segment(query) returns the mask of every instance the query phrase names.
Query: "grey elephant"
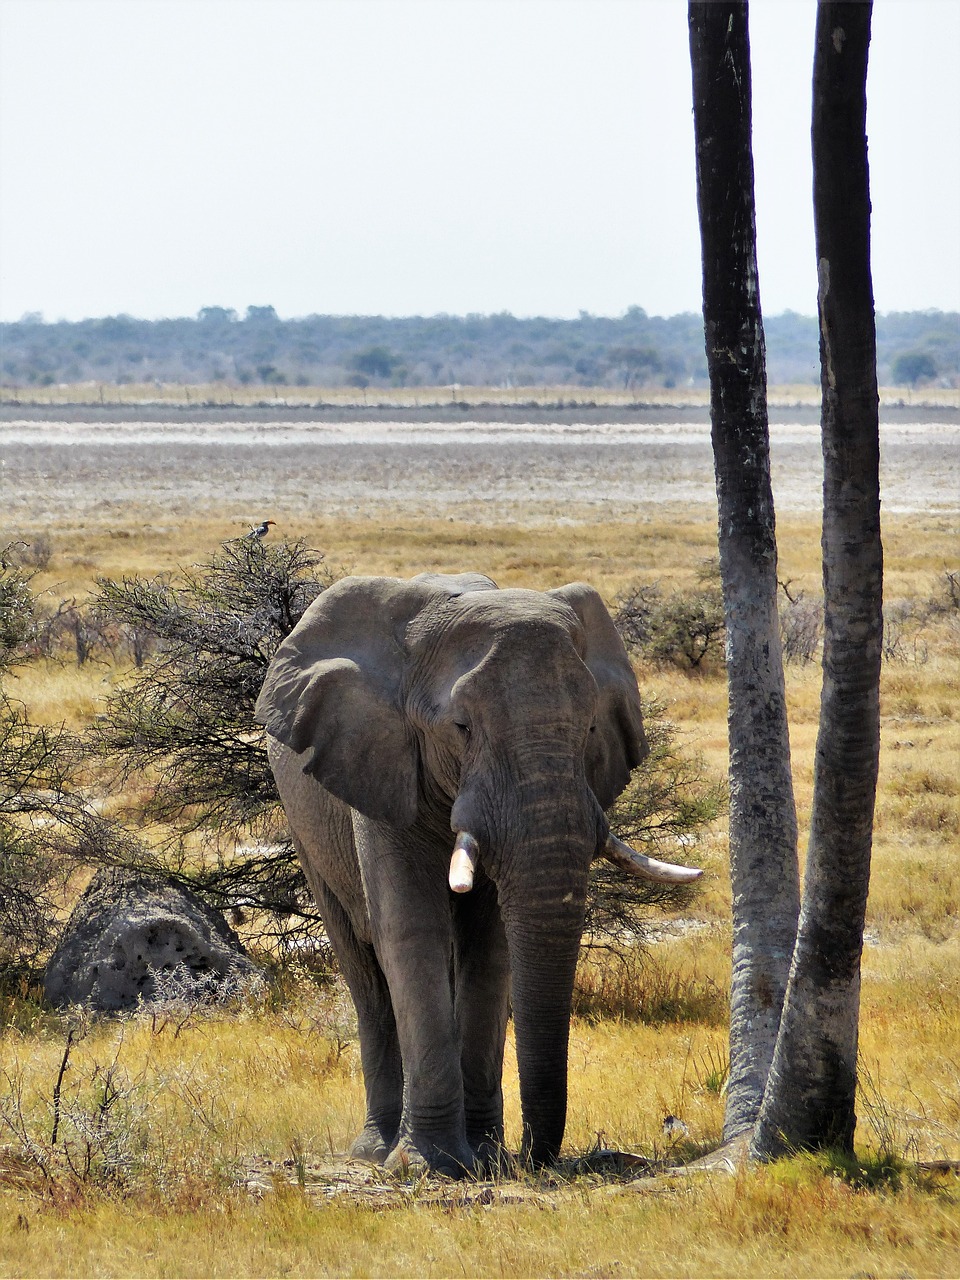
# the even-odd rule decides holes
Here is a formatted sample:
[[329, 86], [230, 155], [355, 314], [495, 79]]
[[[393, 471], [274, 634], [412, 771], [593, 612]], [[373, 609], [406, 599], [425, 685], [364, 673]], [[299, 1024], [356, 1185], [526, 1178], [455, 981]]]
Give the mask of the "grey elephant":
[[605, 814], [647, 752], [636, 680], [615, 627], [597, 592], [581, 583], [546, 592], [499, 588], [486, 576], [469, 575], [344, 579], [322, 592], [275, 654], [257, 703], [257, 717], [267, 728], [269, 757], [296, 846], [357, 1010], [367, 1112], [351, 1154], [397, 1168], [429, 1168], [459, 1177], [499, 1159], [503, 1142], [502, 1061], [509, 1007], [514, 1015], [523, 1121], [523, 1157], [539, 1165], [556, 1159], [565, 1127], [568, 1029], [590, 862], [602, 853], [637, 875], [670, 880], [694, 879], [700, 872], [644, 858], [610, 835]]

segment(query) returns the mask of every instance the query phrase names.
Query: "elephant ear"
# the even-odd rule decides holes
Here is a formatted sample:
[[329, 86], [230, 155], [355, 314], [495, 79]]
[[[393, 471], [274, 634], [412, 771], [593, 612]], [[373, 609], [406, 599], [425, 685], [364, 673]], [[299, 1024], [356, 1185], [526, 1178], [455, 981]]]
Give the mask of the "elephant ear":
[[588, 737], [585, 759], [587, 778], [602, 808], [607, 809], [627, 785], [631, 772], [648, 754], [637, 681], [622, 641], [600, 596], [592, 587], [582, 583], [574, 583], [547, 593], [562, 600], [573, 609], [582, 624], [585, 640], [581, 657], [595, 679], [600, 694], [595, 727]]
[[424, 575], [408, 581], [386, 578], [347, 577], [328, 588], [314, 602], [275, 653], [257, 701], [255, 715], [273, 737], [304, 757], [304, 771], [313, 775], [331, 794], [370, 818], [407, 826], [415, 820], [418, 800], [418, 751], [415, 737], [406, 721], [400, 698], [405, 659], [404, 634], [411, 620], [435, 599], [494, 585], [478, 575]]

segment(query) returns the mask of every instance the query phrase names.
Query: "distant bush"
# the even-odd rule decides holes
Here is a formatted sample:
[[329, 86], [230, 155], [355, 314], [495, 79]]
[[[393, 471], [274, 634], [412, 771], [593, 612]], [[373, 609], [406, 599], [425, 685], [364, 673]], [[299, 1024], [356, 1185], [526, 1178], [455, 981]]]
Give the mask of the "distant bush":
[[921, 351], [903, 352], [895, 358], [891, 367], [891, 373], [895, 384], [914, 386], [921, 382], [931, 380], [937, 376], [938, 371], [937, 366], [933, 358], [929, 353]]
[[663, 665], [674, 665], [690, 670], [700, 670], [712, 660], [722, 658], [725, 634], [722, 594], [719, 582], [719, 568], [715, 561], [709, 561], [701, 568], [699, 587], [693, 591], [664, 594], [658, 582], [630, 587], [616, 598], [617, 610], [614, 621], [628, 650], [652, 662]]
[[[693, 1024], [722, 1027], [729, 1019], [729, 993], [710, 977], [696, 972], [685, 974], [674, 965], [637, 948], [616, 952], [617, 963], [606, 963], [590, 952], [583, 956], [576, 977], [573, 1001], [573, 1015], [591, 1024], [610, 1019], [635, 1021], [654, 1026]], [[712, 1092], [720, 1092], [727, 1070], [723, 1058], [708, 1059], [702, 1066], [705, 1087]], [[711, 1074], [716, 1083], [715, 1089], [708, 1086]]]
[[[955, 621], [960, 613], [960, 571], [945, 571], [938, 581], [935, 593], [927, 599], [915, 598], [887, 599], [883, 607], [882, 660], [889, 663], [925, 663], [929, 656], [929, 627], [939, 620]], [[784, 661], [806, 663], [816, 658], [821, 650], [824, 624], [822, 597], [810, 597], [804, 592], [791, 593], [791, 582], [780, 582], [783, 597], [779, 611], [780, 633]]]
[[401, 361], [384, 346], [373, 346], [354, 355], [353, 363], [358, 372], [364, 375], [385, 379], [390, 377]]
[[658, 352], [650, 347], [630, 347], [612, 347], [607, 354], [609, 365], [617, 370], [617, 374], [622, 380], [624, 389], [628, 389], [661, 372], [663, 363]]

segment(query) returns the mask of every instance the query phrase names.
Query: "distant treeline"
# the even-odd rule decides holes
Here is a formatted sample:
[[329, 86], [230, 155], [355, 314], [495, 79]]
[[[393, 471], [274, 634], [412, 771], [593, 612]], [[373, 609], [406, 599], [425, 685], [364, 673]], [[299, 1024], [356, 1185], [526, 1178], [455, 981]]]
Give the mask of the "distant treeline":
[[[577, 319], [518, 318], [506, 312], [490, 315], [404, 317], [315, 315], [282, 321], [271, 306], [249, 306], [244, 315], [216, 306], [203, 308], [196, 317], [147, 321], [126, 315], [48, 324], [36, 313], [0, 326], [0, 374], [5, 389], [81, 382], [148, 383], [377, 387], [431, 385], [522, 387], [571, 385], [628, 389], [703, 386], [707, 381], [701, 316], [691, 313], [658, 318], [635, 306], [616, 319], [582, 312]], [[960, 385], [960, 313], [929, 311], [878, 315], [879, 380], [885, 385]], [[817, 319], [789, 312], [765, 319], [770, 384], [819, 382]]]

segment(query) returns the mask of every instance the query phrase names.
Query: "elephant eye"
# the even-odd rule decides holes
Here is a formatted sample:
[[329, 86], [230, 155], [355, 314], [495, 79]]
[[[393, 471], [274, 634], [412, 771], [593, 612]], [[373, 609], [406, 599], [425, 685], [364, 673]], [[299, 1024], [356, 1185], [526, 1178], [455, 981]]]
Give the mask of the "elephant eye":
[[454, 721], [454, 723], [456, 728], [465, 739], [470, 737], [472, 731], [468, 723]]

